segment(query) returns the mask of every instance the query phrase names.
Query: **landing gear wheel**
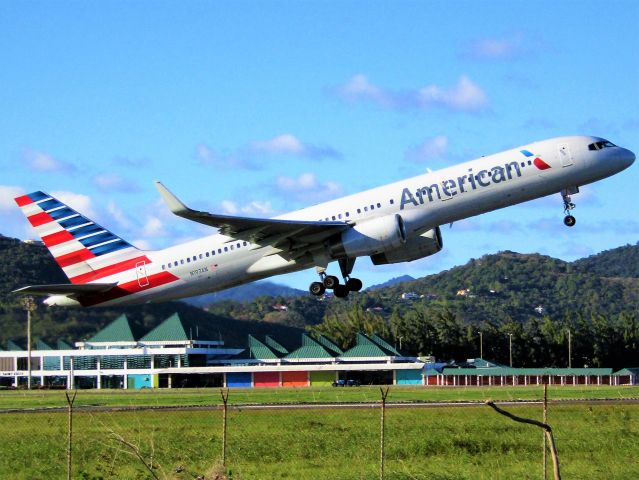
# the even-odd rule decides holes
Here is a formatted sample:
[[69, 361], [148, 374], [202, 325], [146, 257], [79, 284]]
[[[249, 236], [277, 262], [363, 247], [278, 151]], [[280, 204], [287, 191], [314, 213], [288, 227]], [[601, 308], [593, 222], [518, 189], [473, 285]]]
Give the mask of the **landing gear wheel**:
[[350, 291], [355, 292], [359, 292], [361, 289], [363, 285], [360, 279], [354, 278], [349, 278], [346, 282], [345, 287]]
[[309, 288], [310, 293], [315, 296], [320, 296], [324, 294], [325, 292], [325, 288], [322, 282], [312, 282]]
[[326, 276], [323, 280], [323, 284], [326, 289], [335, 289], [338, 284], [339, 286], [339, 279], [335, 276]]
[[564, 219], [563, 221], [565, 225], [569, 227], [573, 227], [576, 223], [576, 221], [575, 217], [571, 215], [567, 215]]
[[345, 286], [347, 285], [338, 284], [334, 287], [334, 293], [335, 297], [342, 298], [343, 298], [347, 297], [349, 293], [349, 289]]

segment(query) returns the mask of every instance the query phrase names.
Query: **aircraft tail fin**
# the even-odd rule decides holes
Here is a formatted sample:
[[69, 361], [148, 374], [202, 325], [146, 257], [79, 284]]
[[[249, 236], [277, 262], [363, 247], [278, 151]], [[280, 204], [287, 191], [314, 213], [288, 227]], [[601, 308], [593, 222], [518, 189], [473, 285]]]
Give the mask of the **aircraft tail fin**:
[[134, 267], [136, 260], [140, 258], [141, 252], [129, 243], [86, 217], [55, 198], [41, 191], [31, 193], [15, 198], [15, 201], [61, 268], [72, 283], [81, 284], [95, 281]]

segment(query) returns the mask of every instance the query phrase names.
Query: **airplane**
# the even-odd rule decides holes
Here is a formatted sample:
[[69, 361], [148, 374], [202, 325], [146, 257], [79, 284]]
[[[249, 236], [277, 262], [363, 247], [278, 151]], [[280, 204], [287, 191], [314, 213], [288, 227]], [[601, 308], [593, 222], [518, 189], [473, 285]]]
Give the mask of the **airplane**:
[[[315, 267], [320, 280], [310, 283], [311, 295], [320, 296], [331, 289], [335, 297], [343, 298], [362, 289], [362, 281], [351, 276], [357, 258], [368, 256], [375, 265], [409, 262], [435, 254], [443, 248], [440, 226], [508, 206], [557, 193], [561, 193], [566, 227], [575, 226], [572, 197], [580, 187], [613, 175], [629, 167], [635, 160], [635, 154], [602, 138], [589, 136], [567, 136], [540, 141], [326, 202], [269, 219], [239, 217], [192, 210], [157, 180], [155, 184], [168, 207], [175, 215], [218, 229], [216, 234], [156, 251], [142, 251], [46, 193], [39, 191], [14, 199], [70, 281], [66, 284], [25, 286], [14, 292], [47, 296], [43, 303], [50, 306], [99, 306], [126, 305], [173, 300], [217, 291], [276, 275]], [[327, 274], [328, 265], [335, 260], [338, 264], [343, 283], [337, 276]]]

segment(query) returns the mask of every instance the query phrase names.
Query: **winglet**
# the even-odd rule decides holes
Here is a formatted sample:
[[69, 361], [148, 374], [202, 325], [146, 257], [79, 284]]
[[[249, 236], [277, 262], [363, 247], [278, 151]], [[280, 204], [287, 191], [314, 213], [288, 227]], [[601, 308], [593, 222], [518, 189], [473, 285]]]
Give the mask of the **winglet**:
[[190, 209], [183, 203], [171, 192], [159, 181], [155, 180], [155, 185], [162, 197], [165, 202], [171, 211], [176, 215], [180, 215], [189, 211]]

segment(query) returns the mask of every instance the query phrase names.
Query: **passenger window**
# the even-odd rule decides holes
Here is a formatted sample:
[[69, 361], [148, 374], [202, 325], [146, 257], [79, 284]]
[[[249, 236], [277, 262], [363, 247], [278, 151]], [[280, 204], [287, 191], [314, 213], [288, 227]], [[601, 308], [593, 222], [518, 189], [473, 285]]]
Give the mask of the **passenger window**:
[[222, 249], [220, 249], [222, 248], [218, 249], [218, 254], [221, 254], [222, 253]]
[[393, 205], [394, 203], [394, 199], [390, 199], [390, 204]]
[[193, 260], [194, 262], [198, 259], [197, 258], [196, 256], [193, 256]]
[[174, 263], [174, 267], [177, 267], [178, 265], [178, 261], [175, 261]]
[[368, 211], [368, 207], [365, 206], [364, 209], [365, 213], [366, 212]]
[[349, 217], [349, 212], [346, 212], [345, 215], [347, 217]]
[[377, 203], [377, 208], [381, 208], [381, 203]]
[[[202, 259], [203, 257], [203, 255], [201, 254], [199, 254], [199, 258]], [[207, 255], [208, 257], [208, 253], [207, 251]]]
[[238, 241], [237, 246], [238, 250], [241, 246], [241, 245]]
[[357, 210], [358, 215], [359, 214], [361, 214], [361, 210], [359, 207]]
[[234, 250], [234, 245], [230, 245], [230, 249], [233, 250]]
[[341, 219], [342, 219], [342, 214], [340, 214], [342, 213], [338, 214], [338, 218]]
[[227, 252], [229, 251], [228, 247], [224, 247], [224, 251]]
[[374, 211], [375, 206], [374, 208], [374, 205], [370, 205], [371, 212], [373, 209]]
[[244, 246], [247, 246], [247, 242], [245, 240], [243, 243]]
[[182, 265], [184, 265], [184, 261], [182, 258], [180, 261], [181, 266]]
[[189, 256], [187, 259], [187, 263], [190, 263], [191, 260]]
[[164, 263], [162, 266], [162, 270], [165, 270], [165, 266]]

